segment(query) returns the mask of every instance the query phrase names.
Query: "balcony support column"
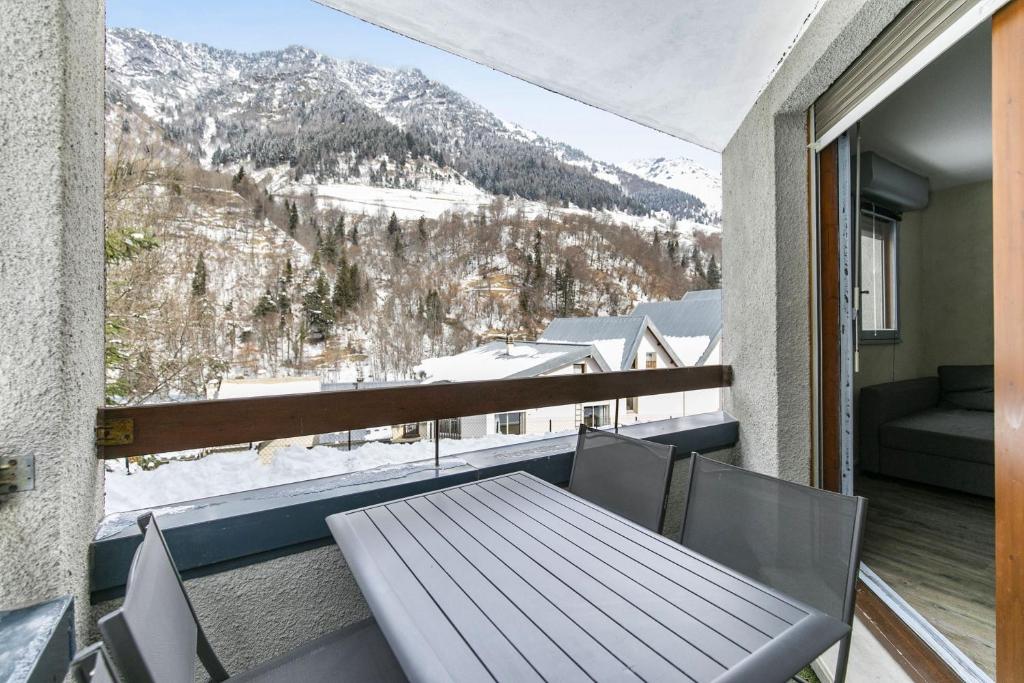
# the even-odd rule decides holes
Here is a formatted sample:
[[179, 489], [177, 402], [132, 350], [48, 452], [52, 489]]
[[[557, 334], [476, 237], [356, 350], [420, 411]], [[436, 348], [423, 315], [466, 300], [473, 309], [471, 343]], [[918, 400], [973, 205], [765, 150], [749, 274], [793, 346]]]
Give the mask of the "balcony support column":
[[34, 489], [0, 498], [0, 608], [66, 595], [74, 596], [78, 638], [87, 637], [89, 549], [103, 506], [102, 465], [96, 460], [93, 431], [96, 407], [102, 404], [104, 381], [103, 131], [104, 119], [104, 2], [100, 0], [0, 0], [0, 147], [3, 151], [0, 167], [0, 457], [34, 457]]

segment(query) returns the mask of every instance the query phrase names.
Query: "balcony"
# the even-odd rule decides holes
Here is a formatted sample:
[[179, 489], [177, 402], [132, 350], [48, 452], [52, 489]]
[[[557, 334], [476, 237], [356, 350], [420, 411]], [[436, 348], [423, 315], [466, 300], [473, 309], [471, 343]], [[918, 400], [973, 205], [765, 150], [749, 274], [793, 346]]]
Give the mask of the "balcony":
[[[0, 482], [9, 487], [0, 496], [0, 610], [0, 630], [15, 622], [36, 624], [27, 641], [49, 644], [17, 659], [0, 646], [0, 679], [47, 663], [66, 664], [68, 648], [95, 640], [97, 619], [120, 604], [131, 557], [140, 541], [133, 510], [103, 517], [103, 466], [126, 457], [405, 424], [452, 436], [454, 418], [556, 405], [721, 387], [726, 398], [724, 411], [636, 425], [611, 417], [621, 433], [675, 446], [678, 458], [696, 450], [785, 480], [836, 485], [838, 462], [823, 474], [823, 431], [840, 442], [838, 392], [823, 397], [820, 303], [813, 239], [815, 162], [807, 143], [816, 139], [813, 114], [818, 97], [879, 37], [901, 9], [947, 7], [943, 2], [821, 2], [811, 20], [802, 9], [782, 42], [789, 55], [761, 63], [766, 81], [747, 83], [748, 99], [736, 96], [717, 102], [721, 116], [700, 115], [707, 141], [725, 150], [726, 216], [729, 226], [723, 366], [387, 389], [96, 410], [103, 402], [103, 21], [102, 0], [65, 0], [59, 3], [0, 3], [2, 72], [7, 97], [0, 107], [5, 164], [0, 167], [0, 287], [5, 295], [0, 308], [0, 433]], [[325, 516], [521, 470], [559, 487], [567, 483], [572, 461], [572, 438], [564, 436], [450, 456], [437, 447], [433, 457], [389, 469], [363, 471], [168, 504], [156, 510], [203, 623], [230, 670], [237, 672], [369, 614], [369, 607], [323, 524]], [[1009, 551], [1022, 538], [1019, 500], [1007, 494], [1021, 481], [1018, 431], [1008, 428], [1019, 398], [1006, 370], [1021, 367], [1016, 349], [1002, 349], [996, 372], [1004, 408], [997, 409], [1000, 537], [996, 552], [1001, 673], [1022, 671], [1019, 639], [1021, 574]], [[953, 680], [962, 670], [915, 668], [913, 662], [936, 660], [929, 648], [888, 606], [896, 602], [866, 574], [859, 596], [849, 680]], [[650, 95], [627, 103], [614, 98], [632, 90], [595, 77], [578, 94], [627, 115], [666, 92], [685, 92], [685, 103], [701, 101], [703, 76], [682, 90], [661, 71], [635, 57], [618, 75], [659, 74], [644, 84]], [[996, 279], [1001, 346], [1019, 337], [1020, 279]], [[1008, 239], [1020, 226], [1017, 196], [1004, 190], [996, 219], [1006, 244], [997, 243], [997, 262], [1019, 256], [1019, 241]], [[676, 533], [687, 484], [679, 467], [670, 487], [666, 536]], [[579, 73], [563, 66], [548, 73], [551, 87], [567, 90]], [[956, 4], [985, 10], [955, 16], [983, 22], [1005, 2]], [[1003, 105], [1000, 131], [1020, 130], [1020, 111]], [[588, 41], [608, 62], [621, 56], [611, 41]], [[997, 168], [997, 181], [1020, 173], [1018, 154]], [[483, 54], [499, 45], [484, 31], [475, 33]], [[663, 125], [683, 120], [667, 105], [657, 109]], [[506, 43], [509, 70], [524, 51]], [[329, 1], [328, 5], [373, 7], [375, 3]], [[718, 48], [735, 56], [737, 47], [724, 38]], [[491, 15], [475, 16], [492, 29]], [[40, 603], [39, 612], [19, 608]]]

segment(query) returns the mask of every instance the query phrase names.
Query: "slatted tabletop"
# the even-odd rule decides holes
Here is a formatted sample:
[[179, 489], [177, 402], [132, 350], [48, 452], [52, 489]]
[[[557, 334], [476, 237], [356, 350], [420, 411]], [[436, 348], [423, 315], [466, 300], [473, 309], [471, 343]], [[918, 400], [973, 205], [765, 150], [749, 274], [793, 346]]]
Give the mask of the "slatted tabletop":
[[378, 622], [410, 681], [784, 681], [845, 635], [849, 627], [565, 491], [525, 473], [515, 473], [328, 517], [327, 521]]

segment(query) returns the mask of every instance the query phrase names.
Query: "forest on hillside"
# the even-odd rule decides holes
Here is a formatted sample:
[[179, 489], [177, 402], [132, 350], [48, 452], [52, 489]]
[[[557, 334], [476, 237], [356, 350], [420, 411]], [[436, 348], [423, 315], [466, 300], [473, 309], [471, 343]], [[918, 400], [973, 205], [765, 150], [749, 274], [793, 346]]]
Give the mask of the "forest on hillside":
[[344, 213], [311, 193], [276, 196], [240, 168], [231, 174], [205, 170], [174, 148], [124, 135], [108, 148], [106, 189], [108, 284], [107, 358], [110, 401], [122, 403], [201, 397], [223, 377], [312, 373], [358, 365], [377, 380], [411, 377], [423, 357], [456, 353], [499, 335], [532, 340], [553, 316], [627, 314], [638, 301], [677, 298], [689, 290], [719, 285], [720, 235], [699, 233], [691, 245], [670, 231], [649, 233], [588, 214], [550, 213], [530, 218], [519, 203], [498, 196], [489, 206], [473, 212], [448, 211], [435, 219], [400, 220], [384, 206], [371, 213]]

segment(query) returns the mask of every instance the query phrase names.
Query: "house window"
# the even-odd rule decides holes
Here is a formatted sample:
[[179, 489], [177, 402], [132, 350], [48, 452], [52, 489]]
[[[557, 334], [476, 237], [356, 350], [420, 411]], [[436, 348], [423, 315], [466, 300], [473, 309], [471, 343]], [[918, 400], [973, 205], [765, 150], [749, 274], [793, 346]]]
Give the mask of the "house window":
[[402, 426], [402, 439], [412, 439], [419, 438], [420, 434], [420, 423], [408, 423], [403, 425]]
[[646, 352], [645, 359], [645, 369], [657, 369], [657, 352]]
[[498, 434], [519, 435], [524, 434], [525, 424], [525, 413], [521, 412], [513, 412], [511, 413], [503, 413], [495, 415], [496, 423], [496, 431]]
[[442, 439], [453, 439], [457, 440], [462, 438], [461, 431], [461, 418], [454, 418], [452, 419], [442, 419], [438, 421], [438, 437]]
[[585, 363], [575, 363], [573, 366], [573, 370], [574, 374], [586, 374], [587, 367]]
[[627, 412], [634, 412], [634, 413], [638, 411], [638, 397], [630, 397], [626, 399], [626, 408]]
[[899, 339], [897, 270], [898, 264], [898, 221], [874, 212], [863, 211], [860, 232], [859, 274], [860, 278], [860, 338], [865, 341], [895, 341]]
[[610, 424], [610, 413], [609, 406], [605, 404], [603, 405], [583, 406], [583, 422], [586, 426], [594, 428]]

